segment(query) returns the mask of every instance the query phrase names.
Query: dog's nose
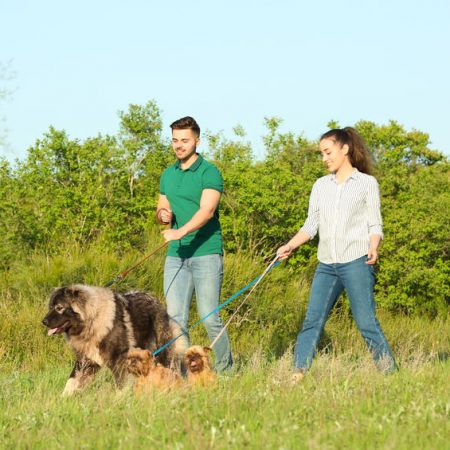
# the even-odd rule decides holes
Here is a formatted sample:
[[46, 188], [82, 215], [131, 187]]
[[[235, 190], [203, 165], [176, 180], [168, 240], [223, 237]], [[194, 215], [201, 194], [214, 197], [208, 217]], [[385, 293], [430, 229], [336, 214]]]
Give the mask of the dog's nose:
[[47, 318], [45, 318], [42, 320], [42, 324], [46, 326], [48, 326], [48, 322]]

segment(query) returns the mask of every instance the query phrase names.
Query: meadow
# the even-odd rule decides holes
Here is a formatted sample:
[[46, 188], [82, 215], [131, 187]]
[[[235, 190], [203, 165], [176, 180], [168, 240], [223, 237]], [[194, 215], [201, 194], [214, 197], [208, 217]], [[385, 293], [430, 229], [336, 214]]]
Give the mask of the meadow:
[[[309, 272], [293, 274], [285, 265], [275, 268], [259, 286], [229, 330], [236, 364], [233, 373], [220, 376], [218, 388], [157, 392], [136, 398], [130, 382], [121, 392], [116, 390], [107, 371], [102, 372], [84, 392], [71, 398], [62, 398], [60, 394], [71, 369], [73, 357], [62, 336], [48, 337], [41, 322], [46, 310], [47, 297], [52, 287], [69, 282], [103, 283], [120, 270], [131, 265], [139, 256], [137, 252], [129, 252], [125, 255], [105, 254], [94, 247], [84, 251], [72, 247], [57, 257], [37, 253], [28, 255], [26, 260], [16, 263], [0, 280], [0, 447], [7, 449], [151, 448], [166, 449], [223, 449], [227, 448], [316, 449], [448, 449], [450, 432], [450, 325], [447, 315], [433, 319], [395, 314], [380, 310], [378, 315], [399, 365], [399, 371], [386, 377], [378, 373], [352, 320], [345, 301], [339, 303], [328, 321], [318, 356], [303, 383], [291, 385], [292, 346], [305, 313], [310, 277]], [[239, 253], [225, 257], [224, 300], [262, 272], [266, 264]], [[139, 288], [155, 291], [162, 299], [162, 270], [163, 254], [159, 254], [132, 273], [118, 289]], [[203, 327], [192, 329], [191, 342], [208, 345]], [[224, 319], [231, 315], [239, 300], [224, 308], [222, 315]], [[197, 319], [194, 305], [191, 322]]]
[[[160, 228], [154, 221], [161, 172], [175, 161], [170, 143], [163, 135], [164, 126], [158, 105], [151, 100], [144, 105], [133, 104], [119, 114], [119, 131], [114, 135], [98, 135], [81, 140], [52, 127], [29, 147], [25, 159], [12, 163], [0, 158], [0, 409], [0, 449], [229, 449], [450, 449], [450, 382], [449, 257], [450, 166], [447, 156], [432, 148], [428, 134], [391, 121], [380, 125], [363, 119], [353, 126], [362, 134], [376, 163], [376, 175], [380, 186], [384, 235], [377, 272], [378, 316], [400, 369], [390, 376], [379, 375], [355, 326], [345, 297], [337, 304], [328, 321], [313, 367], [302, 384], [291, 385], [292, 347], [306, 311], [308, 294], [316, 260], [316, 242], [305, 243], [288, 262], [272, 270], [257, 288], [229, 327], [235, 365], [233, 372], [220, 378], [217, 389], [182, 390], [136, 398], [130, 382], [122, 392], [114, 389], [110, 374], [104, 370], [84, 392], [69, 399], [60, 396], [71, 370], [73, 355], [61, 336], [48, 337], [41, 322], [53, 287], [74, 283], [102, 285], [161, 244]], [[254, 149], [239, 125], [230, 139], [221, 133], [205, 132], [203, 154], [217, 165], [223, 176], [225, 189], [220, 208], [225, 254], [225, 271], [222, 295], [224, 301], [262, 273], [276, 249], [297, 231], [306, 218], [309, 196], [314, 182], [325, 173], [318, 151], [318, 143], [293, 132], [281, 132], [281, 118], [265, 117], [264, 149]], [[140, 289], [152, 291], [163, 300], [163, 251], [132, 272], [115, 290]], [[192, 329], [191, 343], [209, 345], [203, 326]], [[243, 297], [222, 308], [222, 318], [227, 321]], [[193, 305], [191, 323], [199, 320]], [[264, 150], [263, 160], [254, 156]], [[339, 127], [333, 120], [327, 126]]]

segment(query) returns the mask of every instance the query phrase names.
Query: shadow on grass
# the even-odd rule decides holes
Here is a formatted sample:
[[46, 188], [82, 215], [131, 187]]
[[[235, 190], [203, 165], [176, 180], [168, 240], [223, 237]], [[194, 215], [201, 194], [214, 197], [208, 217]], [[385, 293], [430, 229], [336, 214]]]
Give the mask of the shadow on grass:
[[437, 355], [436, 359], [440, 362], [447, 362], [450, 358], [450, 352], [448, 351], [441, 351], [437, 353]]

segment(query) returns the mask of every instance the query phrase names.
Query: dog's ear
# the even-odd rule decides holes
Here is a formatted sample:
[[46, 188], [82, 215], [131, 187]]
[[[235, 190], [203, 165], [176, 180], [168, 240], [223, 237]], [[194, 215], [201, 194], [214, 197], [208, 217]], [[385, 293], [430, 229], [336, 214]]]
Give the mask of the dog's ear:
[[53, 289], [52, 287], [49, 297], [49, 304], [51, 304], [53, 299], [55, 298], [58, 292], [61, 288], [62, 287], [54, 287]]
[[146, 356], [150, 359], [153, 359], [153, 354], [150, 350], [146, 349], [145, 352]]
[[66, 286], [65, 292], [73, 297], [78, 297], [81, 293], [82, 292], [81, 289], [75, 286], [68, 286], [67, 288]]
[[204, 346], [203, 349], [206, 354], [209, 354], [207, 353], [211, 352], [212, 348], [207, 346]]

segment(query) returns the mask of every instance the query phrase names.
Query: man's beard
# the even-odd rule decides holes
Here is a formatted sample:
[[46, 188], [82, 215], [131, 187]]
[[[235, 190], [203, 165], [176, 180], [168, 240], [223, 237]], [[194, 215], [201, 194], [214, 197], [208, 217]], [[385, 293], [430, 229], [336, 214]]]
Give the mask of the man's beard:
[[197, 153], [197, 147], [195, 146], [193, 150], [186, 156], [184, 156], [180, 158], [177, 157], [181, 163], [182, 162], [187, 161], [189, 159], [195, 154]]

